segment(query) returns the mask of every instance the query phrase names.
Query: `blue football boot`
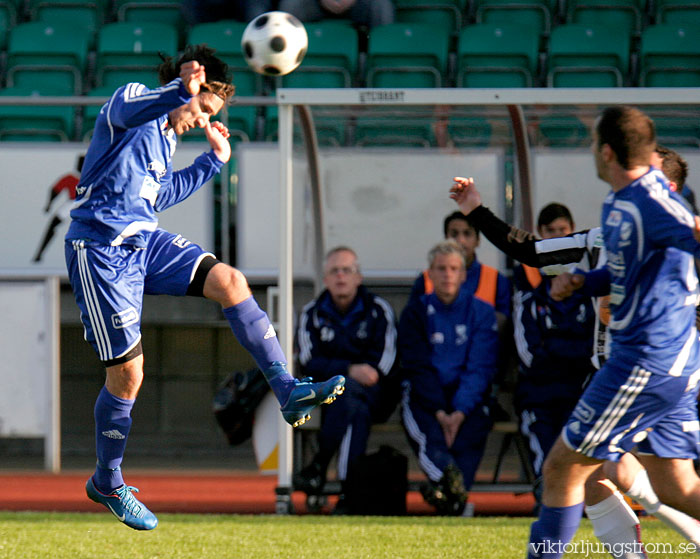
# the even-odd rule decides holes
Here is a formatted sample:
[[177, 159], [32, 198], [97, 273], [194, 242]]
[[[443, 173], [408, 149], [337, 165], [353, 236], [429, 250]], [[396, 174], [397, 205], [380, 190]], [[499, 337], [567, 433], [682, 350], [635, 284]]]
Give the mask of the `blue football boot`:
[[92, 477], [87, 481], [86, 488], [87, 496], [92, 500], [105, 506], [123, 523], [132, 528], [138, 530], [151, 530], [157, 527], [158, 521], [157, 517], [138, 500], [133, 496], [132, 492], [138, 492], [137, 488], [125, 485], [118, 488], [110, 494], [104, 494], [95, 487]]
[[345, 377], [338, 375], [324, 382], [313, 383], [310, 376], [301, 380], [295, 379], [295, 386], [291, 391], [285, 404], [281, 407], [281, 411], [285, 420], [294, 427], [298, 427], [310, 419], [310, 413], [313, 409], [322, 404], [330, 404], [344, 391]]

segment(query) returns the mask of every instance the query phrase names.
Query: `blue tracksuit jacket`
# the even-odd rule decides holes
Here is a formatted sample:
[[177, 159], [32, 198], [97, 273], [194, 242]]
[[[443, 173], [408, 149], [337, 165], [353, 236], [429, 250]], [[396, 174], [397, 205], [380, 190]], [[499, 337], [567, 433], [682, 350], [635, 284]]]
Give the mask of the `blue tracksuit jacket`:
[[411, 400], [432, 413], [442, 409], [449, 413], [457, 409], [469, 415], [479, 404], [486, 404], [496, 370], [498, 355], [498, 335], [494, 308], [461, 289], [458, 298], [450, 305], [443, 304], [434, 293], [410, 300], [401, 315], [399, 326], [399, 355], [403, 372], [411, 386]]
[[316, 381], [325, 380], [337, 374], [347, 375], [348, 366], [355, 363], [366, 363], [372, 366], [381, 374], [386, 376], [392, 370], [396, 357], [396, 320], [392, 309], [387, 301], [369, 292], [364, 286], [360, 286], [356, 297], [347, 313], [341, 314], [333, 303], [330, 295], [326, 289], [314, 300], [305, 306], [300, 317], [297, 339], [299, 361], [305, 375], [312, 376]]

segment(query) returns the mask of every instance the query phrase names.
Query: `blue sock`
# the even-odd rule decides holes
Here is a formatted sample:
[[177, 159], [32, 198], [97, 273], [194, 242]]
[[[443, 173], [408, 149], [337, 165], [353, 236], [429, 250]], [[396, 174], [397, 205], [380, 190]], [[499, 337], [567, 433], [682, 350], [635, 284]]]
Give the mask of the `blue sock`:
[[252, 296], [236, 305], [223, 309], [223, 313], [229, 323], [234, 334], [243, 347], [251, 354], [259, 368], [263, 373], [280, 403], [284, 404], [291, 389], [295, 384], [293, 377], [286, 371], [286, 367], [271, 367], [275, 364], [286, 364], [286, 359], [282, 350], [275, 332], [266, 313], [259, 306]]
[[562, 557], [565, 545], [571, 541], [579, 525], [583, 512], [584, 504], [580, 503], [566, 507], [548, 507], [542, 504], [538, 521], [532, 523], [527, 558], [557, 559]]
[[126, 444], [132, 421], [130, 415], [135, 400], [126, 400], [112, 395], [104, 385], [96, 401], [94, 411], [96, 430], [97, 469], [93, 478], [96, 487], [103, 493], [109, 493], [124, 484], [120, 467], [125, 450]]

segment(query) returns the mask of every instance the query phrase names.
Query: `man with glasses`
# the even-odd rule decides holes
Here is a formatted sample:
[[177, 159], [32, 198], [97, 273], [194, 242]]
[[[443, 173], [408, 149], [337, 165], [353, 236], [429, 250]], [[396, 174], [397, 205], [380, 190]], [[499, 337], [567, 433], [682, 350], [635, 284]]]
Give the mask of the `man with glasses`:
[[[319, 450], [311, 464], [294, 476], [294, 487], [311, 495], [320, 493], [325, 483], [327, 468], [334, 455], [338, 453], [337, 477], [341, 482], [345, 481], [348, 471], [357, 459], [365, 453], [371, 425], [386, 420], [396, 405], [395, 391], [390, 377], [396, 357], [396, 329], [394, 312], [388, 302], [373, 294], [362, 285], [363, 280], [356, 253], [346, 245], [329, 250], [324, 263], [324, 291], [303, 308], [297, 334], [298, 358], [302, 373], [321, 381], [336, 375], [344, 375], [346, 379], [344, 397], [324, 412], [319, 435]], [[342, 499], [335, 511], [344, 512]]]

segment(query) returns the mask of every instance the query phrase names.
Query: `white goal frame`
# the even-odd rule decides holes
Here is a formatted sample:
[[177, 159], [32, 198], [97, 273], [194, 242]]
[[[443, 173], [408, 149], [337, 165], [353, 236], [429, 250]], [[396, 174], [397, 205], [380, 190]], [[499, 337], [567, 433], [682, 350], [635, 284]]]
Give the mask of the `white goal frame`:
[[[515, 89], [471, 89], [449, 88], [424, 89], [303, 89], [279, 88], [275, 94], [278, 107], [280, 168], [279, 181], [280, 215], [279, 241], [280, 255], [278, 284], [279, 288], [279, 339], [286, 356], [293, 356], [293, 296], [292, 219], [293, 107], [314, 106], [421, 106], [436, 105], [508, 107], [523, 119], [522, 107], [527, 105], [576, 106], [604, 106], [624, 104], [641, 106], [650, 105], [664, 106], [700, 105], [700, 88], [537, 88]], [[278, 464], [277, 513], [291, 513], [291, 486], [293, 447], [292, 429], [279, 414], [278, 444], [279, 460]], [[514, 142], [520, 182], [527, 179], [529, 160], [529, 148], [526, 137]], [[307, 141], [305, 146], [315, 148], [314, 144]], [[290, 373], [293, 366], [290, 358]]]

